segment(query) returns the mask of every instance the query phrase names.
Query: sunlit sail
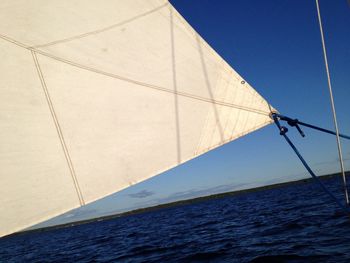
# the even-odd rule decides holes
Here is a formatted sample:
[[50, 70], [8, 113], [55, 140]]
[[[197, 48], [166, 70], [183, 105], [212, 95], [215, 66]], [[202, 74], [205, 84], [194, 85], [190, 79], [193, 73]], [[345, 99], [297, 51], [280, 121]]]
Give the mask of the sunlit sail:
[[47, 1], [43, 0], [23, 1], [3, 0], [0, 4], [0, 69], [2, 73], [0, 93], [0, 165], [1, 169], [0, 236], [7, 235], [101, 198], [149, 178], [273, 122], [269, 115], [274, 109], [201, 38], [168, 1], [158, 0]]

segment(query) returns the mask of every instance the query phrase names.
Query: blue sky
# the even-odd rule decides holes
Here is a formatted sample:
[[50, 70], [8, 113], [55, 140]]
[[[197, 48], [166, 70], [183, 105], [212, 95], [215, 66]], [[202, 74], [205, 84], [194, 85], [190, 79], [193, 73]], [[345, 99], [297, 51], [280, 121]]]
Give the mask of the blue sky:
[[[332, 118], [315, 3], [313, 0], [248, 0], [170, 0], [174, 6], [206, 41], [267, 100], [283, 114], [333, 130]], [[309, 177], [292, 151], [279, 134], [274, 124], [221, 147], [169, 171], [82, 208], [72, 211], [45, 223], [40, 226], [56, 224], [126, 211], [143, 207], [222, 192], [294, 180]], [[320, 0], [320, 5], [324, 28], [334, 95], [341, 133], [350, 134], [349, 106], [350, 92], [350, 9], [346, 0]], [[297, 132], [290, 129], [290, 136], [317, 174], [325, 174], [339, 171], [339, 165], [335, 137], [312, 131], [305, 128], [306, 138], [301, 138]], [[346, 169], [350, 171], [350, 142], [342, 141]]]

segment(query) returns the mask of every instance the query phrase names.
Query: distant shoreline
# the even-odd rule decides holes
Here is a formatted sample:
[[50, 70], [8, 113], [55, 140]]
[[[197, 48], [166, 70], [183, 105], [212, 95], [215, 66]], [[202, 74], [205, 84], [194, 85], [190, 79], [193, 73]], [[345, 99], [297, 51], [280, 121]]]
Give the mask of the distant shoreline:
[[[110, 220], [116, 218], [148, 212], [155, 211], [167, 208], [197, 203], [209, 200], [220, 199], [226, 197], [233, 196], [237, 196], [249, 193], [256, 192], [295, 185], [306, 184], [314, 181], [312, 178], [307, 178], [294, 181], [286, 182], [246, 189], [216, 194], [200, 197], [172, 202], [149, 207], [145, 208], [141, 208], [117, 214], [105, 216], [68, 223], [52, 226], [35, 229], [26, 230], [8, 235], [7, 237], [29, 233], [37, 232], [41, 232], [68, 227], [100, 221]], [[319, 179], [326, 180], [341, 175], [338, 173], [320, 176]], [[350, 174], [350, 170], [346, 172], [347, 178]]]

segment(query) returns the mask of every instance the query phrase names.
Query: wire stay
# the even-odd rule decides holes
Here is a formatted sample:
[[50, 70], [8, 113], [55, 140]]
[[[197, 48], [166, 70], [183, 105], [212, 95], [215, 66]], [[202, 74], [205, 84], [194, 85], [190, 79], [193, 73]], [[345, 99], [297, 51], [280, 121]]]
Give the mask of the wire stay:
[[[280, 132], [280, 136], [281, 134], [294, 151], [306, 169], [310, 174], [313, 178], [321, 187], [346, 214], [350, 215], [350, 211], [349, 207], [346, 206], [348, 205], [343, 205], [333, 193], [329, 191], [322, 181], [316, 175], [307, 163], [303, 157], [287, 135], [288, 129], [280, 124], [280, 120], [287, 121], [292, 127], [296, 127], [302, 136], [304, 137], [305, 135], [301, 130], [298, 124], [303, 125], [296, 119], [292, 119], [282, 115], [275, 113], [273, 113], [271, 117], [275, 120], [274, 121]], [[350, 137], [346, 135], [347, 139], [350, 139]], [[311, 125], [313, 127], [318, 128], [318, 127]], [[325, 130], [325, 129], [320, 128], [320, 129]]]
[[347, 190], [347, 183], [345, 173], [342, 151], [338, 126], [336, 112], [333, 95], [331, 81], [328, 63], [326, 48], [324, 37], [323, 29], [320, 11], [319, 2], [320, 1], [316, 0], [316, 4], [318, 17], [319, 26], [320, 30], [322, 46], [327, 77], [328, 83], [328, 89], [329, 89], [331, 108], [332, 106], [333, 119], [336, 135], [336, 141], [338, 150], [339, 160], [342, 175], [344, 188], [345, 200], [347, 205], [349, 206], [349, 196]]

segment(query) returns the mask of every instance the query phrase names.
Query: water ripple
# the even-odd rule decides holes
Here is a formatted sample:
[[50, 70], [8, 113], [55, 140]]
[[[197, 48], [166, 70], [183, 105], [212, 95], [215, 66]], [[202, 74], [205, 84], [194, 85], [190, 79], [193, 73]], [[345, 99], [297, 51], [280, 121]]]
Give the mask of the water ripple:
[[[334, 204], [312, 184], [305, 184], [265, 191], [249, 193], [244, 195], [213, 200], [195, 204], [187, 205], [99, 222], [42, 232], [7, 237], [0, 239], [0, 262], [338, 262], [350, 262], [350, 220], [340, 212]], [[339, 185], [335, 180], [328, 180], [327, 184], [335, 194]]]

